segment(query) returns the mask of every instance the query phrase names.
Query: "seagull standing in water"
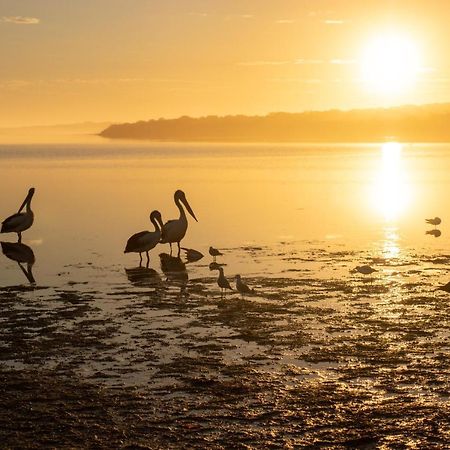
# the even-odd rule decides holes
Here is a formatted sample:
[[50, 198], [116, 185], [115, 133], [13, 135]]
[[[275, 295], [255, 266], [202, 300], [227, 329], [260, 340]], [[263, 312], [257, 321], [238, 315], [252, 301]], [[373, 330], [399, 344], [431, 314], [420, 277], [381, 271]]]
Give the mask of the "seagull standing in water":
[[254, 289], [249, 288], [249, 286], [243, 282], [240, 275], [236, 275], [236, 289], [240, 292], [242, 296], [255, 294], [255, 293]]
[[224, 270], [223, 268], [219, 266], [217, 269], [219, 272], [219, 276], [217, 280], [217, 283], [221, 290], [222, 295], [223, 293], [226, 289], [233, 290], [224, 274]]
[[140, 266], [142, 263], [142, 253], [145, 252], [147, 256], [147, 268], [149, 264], [149, 251], [155, 247], [159, 242], [161, 238], [162, 217], [159, 211], [155, 210], [150, 213], [150, 221], [154, 226], [155, 230], [152, 232], [148, 231], [144, 231], [137, 233], [133, 235], [128, 239], [124, 253], [134, 252], [139, 253], [140, 257]]
[[223, 253], [222, 253], [217, 249], [211, 246], [209, 248], [209, 253], [212, 257], [213, 256], [214, 261], [216, 261], [216, 257], [219, 256], [223, 256]]
[[436, 218], [429, 219], [425, 219], [426, 223], [436, 226], [440, 225], [442, 221], [439, 217], [434, 217]]
[[364, 266], [359, 266], [355, 267], [355, 271], [364, 275], [370, 275], [375, 272], [378, 271], [368, 265], [362, 265]]
[[[9, 217], [2, 222], [2, 226], [0, 232], [5, 233], [14, 232], [18, 234], [18, 242], [21, 243], [21, 233], [31, 227], [33, 223], [34, 219], [34, 214], [31, 208], [31, 201], [33, 196], [35, 192], [35, 188], [30, 188], [26, 197], [19, 209], [17, 213]], [[25, 206], [26, 206], [25, 212], [21, 212]]]
[[178, 257], [180, 254], [180, 242], [185, 236], [188, 226], [187, 216], [182, 205], [184, 205], [192, 217], [198, 222], [196, 217], [186, 198], [185, 194], [182, 190], [177, 190], [174, 195], [174, 201], [180, 213], [180, 215], [178, 219], [171, 220], [165, 223], [162, 228], [161, 243], [170, 243], [170, 251], [172, 254], [172, 243], [178, 243]]

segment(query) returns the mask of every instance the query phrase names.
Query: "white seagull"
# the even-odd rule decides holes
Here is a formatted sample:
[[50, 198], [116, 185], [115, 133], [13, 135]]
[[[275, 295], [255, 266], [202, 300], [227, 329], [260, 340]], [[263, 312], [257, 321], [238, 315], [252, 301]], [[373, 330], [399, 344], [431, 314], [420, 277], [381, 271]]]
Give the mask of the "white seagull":
[[124, 253], [134, 252], [139, 253], [140, 257], [140, 266], [142, 263], [142, 252], [145, 252], [147, 256], [147, 268], [149, 264], [149, 251], [155, 247], [159, 242], [161, 238], [161, 227], [163, 226], [162, 219], [160, 212], [155, 210], [150, 213], [150, 220], [153, 225], [155, 229], [153, 232], [147, 231], [142, 231], [133, 235], [128, 239]]
[[[31, 209], [31, 201], [33, 196], [35, 192], [35, 188], [30, 188], [26, 197], [19, 209], [17, 213], [9, 217], [2, 222], [2, 226], [0, 232], [5, 233], [14, 232], [18, 234], [18, 242], [21, 243], [21, 233], [31, 227], [33, 223], [34, 219], [34, 215]], [[26, 211], [22, 213], [22, 209], [26, 206]]]
[[161, 243], [169, 243], [171, 252], [172, 254], [172, 243], [178, 243], [178, 255], [180, 255], [180, 242], [185, 236], [188, 226], [187, 216], [182, 205], [184, 205], [192, 217], [198, 222], [196, 217], [186, 198], [185, 194], [182, 190], [177, 190], [174, 195], [174, 201], [179, 210], [180, 214], [179, 218], [167, 222], [163, 225], [162, 230]]

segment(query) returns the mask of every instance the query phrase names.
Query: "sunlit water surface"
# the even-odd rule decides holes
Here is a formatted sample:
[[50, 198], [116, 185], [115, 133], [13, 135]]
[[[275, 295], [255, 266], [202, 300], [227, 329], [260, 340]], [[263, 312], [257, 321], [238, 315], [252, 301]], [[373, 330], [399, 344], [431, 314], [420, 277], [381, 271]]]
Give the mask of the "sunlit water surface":
[[[395, 403], [387, 409], [401, 411], [405, 395], [437, 405], [449, 400], [449, 303], [445, 293], [434, 289], [450, 280], [448, 269], [450, 261], [447, 208], [450, 189], [450, 145], [291, 145], [265, 144], [251, 145], [112, 143], [93, 140], [82, 145], [0, 145], [0, 217], [6, 217], [17, 210], [31, 185], [37, 189], [32, 203], [36, 222], [24, 235], [23, 242], [33, 250], [36, 261], [32, 267], [22, 266], [0, 254], [2, 365], [16, 368], [43, 367], [64, 373], [73, 372], [98, 383], [144, 387], [163, 396], [167, 411], [176, 393], [196, 405], [206, 400], [202, 389], [220, 397], [222, 382], [239, 384], [246, 380], [256, 389], [274, 393], [280, 383], [312, 394], [331, 386], [333, 394], [323, 407], [334, 409], [353, 400], [356, 411], [370, 394], [373, 411], [386, 400]], [[201, 251], [206, 256], [178, 271], [162, 271], [158, 254], [169, 251], [168, 245], [160, 245], [151, 252], [150, 269], [138, 268], [138, 255], [122, 253], [129, 235], [150, 228], [149, 211], [158, 208], [165, 220], [178, 217], [172, 196], [177, 188], [183, 190], [199, 221], [190, 220], [183, 246]], [[216, 282], [217, 272], [209, 270], [209, 245], [222, 249], [224, 256], [218, 259], [230, 280], [239, 272], [258, 293], [243, 300], [235, 291], [222, 298]], [[377, 271], [372, 278], [351, 272], [356, 265], [371, 264]], [[437, 230], [425, 223], [425, 219], [437, 216], [444, 218]], [[252, 397], [246, 395], [241, 406], [252, 410]], [[296, 402], [284, 393], [286, 412]], [[195, 405], [193, 416], [208, 414]], [[2, 235], [2, 240], [14, 242], [16, 235]], [[304, 435], [298, 445], [315, 442]], [[31, 272], [37, 284], [28, 289]]]

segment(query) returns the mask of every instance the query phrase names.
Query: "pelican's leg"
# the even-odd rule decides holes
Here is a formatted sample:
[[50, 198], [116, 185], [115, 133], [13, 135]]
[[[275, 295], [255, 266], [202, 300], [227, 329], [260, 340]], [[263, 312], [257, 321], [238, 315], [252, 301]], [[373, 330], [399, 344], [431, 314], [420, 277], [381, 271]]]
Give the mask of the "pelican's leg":
[[139, 267], [141, 267], [142, 263], [142, 253], [140, 252], [139, 251], [140, 259]]
[[21, 232], [16, 233], [18, 234], [18, 243], [22, 243], [21, 242], [22, 237]]
[[170, 255], [172, 255], [172, 244], [170, 241], [169, 245], [170, 243]]
[[147, 250], [146, 253], [147, 259], [147, 263], [146, 267], [148, 268], [150, 260], [149, 258], [149, 254]]
[[177, 256], [180, 257], [181, 248], [180, 247], [180, 242], [177, 242], [178, 246], [178, 252]]

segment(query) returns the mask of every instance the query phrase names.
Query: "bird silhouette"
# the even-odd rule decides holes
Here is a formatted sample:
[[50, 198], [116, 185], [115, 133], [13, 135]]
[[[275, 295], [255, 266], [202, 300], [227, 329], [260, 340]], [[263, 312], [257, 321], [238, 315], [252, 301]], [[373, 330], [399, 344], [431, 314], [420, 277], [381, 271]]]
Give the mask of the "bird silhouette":
[[223, 253], [222, 253], [217, 249], [211, 246], [209, 248], [209, 254], [214, 257], [214, 261], [216, 261], [216, 257], [219, 256], [223, 256]]

